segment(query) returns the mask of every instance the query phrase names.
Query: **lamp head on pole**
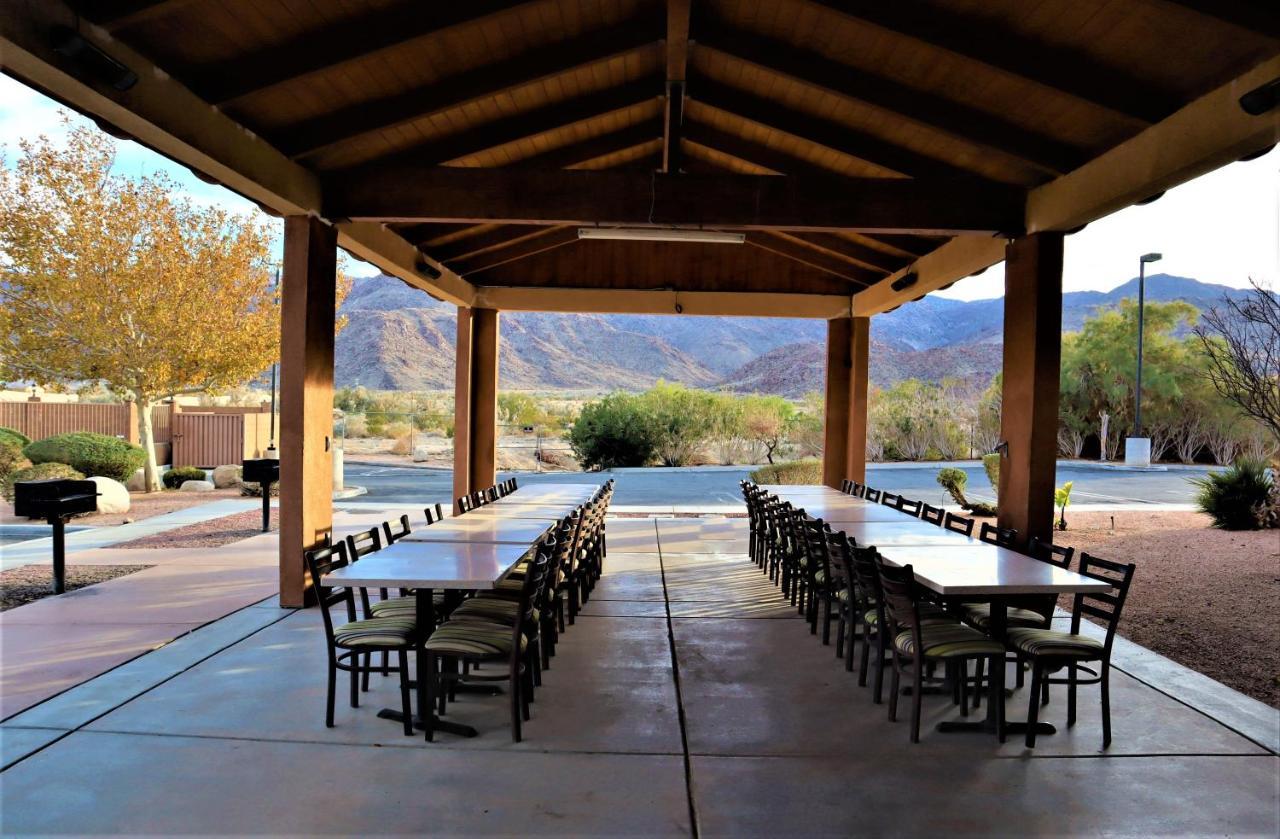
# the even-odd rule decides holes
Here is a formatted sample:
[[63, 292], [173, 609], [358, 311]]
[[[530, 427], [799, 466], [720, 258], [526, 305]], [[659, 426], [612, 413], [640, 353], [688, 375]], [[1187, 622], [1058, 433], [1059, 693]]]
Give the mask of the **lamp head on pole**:
[[1162, 253], [1149, 253], [1140, 257], [1140, 263], [1145, 264], [1157, 262], [1162, 259]]

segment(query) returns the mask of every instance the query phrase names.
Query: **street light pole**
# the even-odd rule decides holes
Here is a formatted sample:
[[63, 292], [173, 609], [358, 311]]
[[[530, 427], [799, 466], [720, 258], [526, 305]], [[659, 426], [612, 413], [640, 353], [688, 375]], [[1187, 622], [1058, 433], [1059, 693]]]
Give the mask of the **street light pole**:
[[1146, 264], [1158, 261], [1163, 257], [1161, 253], [1149, 253], [1140, 257], [1140, 267], [1137, 318], [1137, 363], [1136, 368], [1134, 438], [1140, 438], [1142, 425], [1141, 419], [1142, 381], [1145, 293], [1145, 268]]

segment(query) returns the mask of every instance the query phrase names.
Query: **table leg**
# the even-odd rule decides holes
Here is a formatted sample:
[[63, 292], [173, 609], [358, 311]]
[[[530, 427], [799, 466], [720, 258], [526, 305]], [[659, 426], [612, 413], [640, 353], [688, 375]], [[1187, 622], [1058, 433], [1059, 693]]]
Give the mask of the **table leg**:
[[[942, 733], [955, 733], [970, 732], [997, 733], [999, 729], [997, 702], [1003, 702], [1005, 697], [1005, 666], [1003, 662], [997, 667], [993, 669], [989, 683], [989, 692], [985, 718], [980, 721], [945, 721], [938, 723], [936, 730]], [[1004, 641], [1007, 625], [1007, 602], [999, 597], [991, 599], [990, 622], [988, 628], [989, 633], [993, 638]], [[1004, 735], [1024, 733], [1028, 730], [1028, 722], [1005, 722]], [[1038, 735], [1051, 735], [1056, 733], [1056, 728], [1052, 724], [1038, 722], [1036, 730]]]
[[[465, 737], [474, 737], [478, 735], [477, 730], [470, 726], [443, 720], [434, 715], [434, 709], [428, 707], [426, 700], [427, 671], [425, 654], [417, 653], [415, 657], [416, 661], [416, 674], [415, 685], [418, 703], [418, 714], [413, 721], [416, 728], [425, 728], [423, 717], [424, 713], [432, 714], [433, 724], [433, 731], [453, 734]], [[433, 594], [431, 589], [416, 589], [416, 612], [419, 627], [424, 627], [427, 633], [434, 625], [434, 615]], [[378, 717], [403, 722], [403, 713], [398, 709], [385, 708], [378, 712]]]

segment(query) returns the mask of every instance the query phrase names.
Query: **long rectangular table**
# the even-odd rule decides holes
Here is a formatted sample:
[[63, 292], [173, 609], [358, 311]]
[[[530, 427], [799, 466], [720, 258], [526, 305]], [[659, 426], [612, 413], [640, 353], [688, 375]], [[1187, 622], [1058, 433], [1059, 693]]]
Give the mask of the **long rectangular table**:
[[[359, 588], [407, 588], [415, 590], [416, 618], [418, 626], [429, 632], [435, 626], [433, 590], [456, 591], [493, 589], [529, 551], [530, 545], [487, 543], [432, 543], [402, 540], [343, 568], [332, 571], [325, 579], [329, 585]], [[424, 714], [432, 714], [433, 729], [472, 738], [478, 734], [473, 727], [438, 719], [426, 701], [426, 655], [415, 655], [418, 714], [414, 722], [418, 728], [424, 727]], [[403, 722], [403, 713], [397, 709], [386, 708], [379, 711], [378, 717]]]
[[555, 523], [555, 519], [513, 519], [486, 517], [472, 517], [469, 513], [461, 516], [446, 519], [431, 525], [417, 529], [403, 537], [400, 541], [439, 543], [503, 543], [529, 546], [542, 537]]

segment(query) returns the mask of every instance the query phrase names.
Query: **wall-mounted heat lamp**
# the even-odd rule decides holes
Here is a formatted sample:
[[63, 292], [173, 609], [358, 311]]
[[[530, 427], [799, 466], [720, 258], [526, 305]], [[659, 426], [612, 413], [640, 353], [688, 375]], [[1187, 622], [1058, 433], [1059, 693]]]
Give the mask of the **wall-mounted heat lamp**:
[[891, 289], [896, 292], [902, 291], [915, 285], [918, 280], [918, 274], [914, 272], [908, 272], [901, 277], [895, 280], [891, 284]]
[[83, 37], [78, 31], [65, 26], [55, 26], [51, 33], [51, 45], [54, 51], [70, 60], [83, 75], [121, 92], [131, 89], [138, 81], [138, 76], [126, 66]]

